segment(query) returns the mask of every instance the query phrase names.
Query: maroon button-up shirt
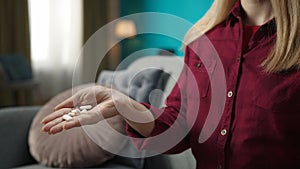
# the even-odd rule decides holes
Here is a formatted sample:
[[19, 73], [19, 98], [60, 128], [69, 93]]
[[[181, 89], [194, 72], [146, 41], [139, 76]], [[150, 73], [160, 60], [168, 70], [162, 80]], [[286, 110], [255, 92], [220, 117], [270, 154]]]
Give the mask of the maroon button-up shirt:
[[[300, 71], [290, 71], [279, 73], [265, 73], [260, 64], [268, 55], [274, 44], [276, 37], [276, 25], [274, 19], [261, 26], [248, 43], [248, 49], [242, 51], [243, 31], [240, 2], [237, 2], [226, 20], [207, 33], [190, 44], [187, 48], [185, 55], [185, 66], [177, 83], [168, 98], [164, 109], [151, 109], [154, 114], [159, 114], [163, 111], [162, 115], [157, 117], [154, 130], [151, 136], [157, 136], [165, 132], [171, 126], [175, 126], [168, 136], [170, 141], [177, 139], [178, 133], [187, 131], [187, 136], [165, 153], [176, 153], [191, 148], [197, 163], [197, 169], [215, 169], [219, 168], [234, 169], [269, 169], [300, 168]], [[142, 150], [160, 144], [159, 140], [154, 140], [150, 137], [145, 139], [142, 143], [137, 143]], [[215, 89], [222, 99], [216, 104], [212, 103], [212, 96]], [[128, 135], [135, 137], [141, 137], [132, 128], [128, 127]], [[212, 79], [220, 79], [219, 83], [213, 88]], [[225, 78], [223, 82], [222, 72], [217, 67], [223, 67]], [[199, 140], [201, 133], [208, 139]], [[196, 89], [193, 83], [193, 77], [196, 82]], [[221, 89], [224, 82], [225, 92]], [[217, 62], [216, 55], [221, 62]]]

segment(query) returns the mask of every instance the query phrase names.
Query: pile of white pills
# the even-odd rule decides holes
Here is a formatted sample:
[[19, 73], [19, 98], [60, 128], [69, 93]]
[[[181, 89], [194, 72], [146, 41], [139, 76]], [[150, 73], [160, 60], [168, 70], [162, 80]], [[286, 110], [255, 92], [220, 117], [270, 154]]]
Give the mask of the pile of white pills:
[[92, 109], [92, 106], [90, 105], [85, 105], [83, 106], [78, 107], [80, 108], [76, 108], [70, 111], [69, 113], [62, 116], [63, 120], [68, 121], [66, 122], [71, 121], [73, 120], [73, 117], [78, 116], [82, 114], [85, 114], [88, 110]]

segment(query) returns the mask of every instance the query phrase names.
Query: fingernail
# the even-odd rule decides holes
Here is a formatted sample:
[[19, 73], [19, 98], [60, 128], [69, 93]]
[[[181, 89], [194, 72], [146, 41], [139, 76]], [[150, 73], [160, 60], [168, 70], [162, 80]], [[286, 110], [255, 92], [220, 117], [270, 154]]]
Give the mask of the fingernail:
[[51, 130], [50, 131], [51, 134], [55, 134], [55, 131]]
[[45, 119], [42, 119], [41, 122], [43, 124], [45, 124]]

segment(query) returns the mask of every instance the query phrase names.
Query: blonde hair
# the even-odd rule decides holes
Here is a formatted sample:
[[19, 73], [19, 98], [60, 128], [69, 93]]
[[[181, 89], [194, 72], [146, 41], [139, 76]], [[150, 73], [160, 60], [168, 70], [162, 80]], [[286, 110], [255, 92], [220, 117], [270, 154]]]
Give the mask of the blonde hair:
[[[270, 0], [273, 8], [274, 15], [276, 19], [277, 31], [277, 37], [274, 46], [269, 55], [261, 64], [265, 71], [274, 73], [288, 70], [293, 69], [300, 69], [300, 7], [300, 0]], [[204, 16], [189, 30], [184, 39], [185, 45], [190, 43], [217, 25], [225, 20], [229, 14], [233, 6], [237, 0], [215, 0], [210, 8]]]

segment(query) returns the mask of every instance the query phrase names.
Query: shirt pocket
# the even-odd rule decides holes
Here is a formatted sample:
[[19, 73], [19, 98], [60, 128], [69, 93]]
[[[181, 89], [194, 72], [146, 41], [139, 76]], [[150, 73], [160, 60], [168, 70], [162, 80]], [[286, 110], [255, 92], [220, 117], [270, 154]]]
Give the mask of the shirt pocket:
[[[214, 70], [215, 70], [216, 62], [215, 60], [207, 60], [203, 61], [196, 57], [192, 57], [191, 56], [189, 65], [191, 73], [191, 74], [189, 77], [189, 82], [195, 82], [196, 80], [198, 91], [199, 89], [199, 94], [201, 98], [205, 98], [208, 96], [208, 92], [210, 87], [210, 78], [213, 74]], [[190, 97], [193, 97], [195, 94], [196, 89], [190, 88]]]
[[254, 88], [252, 100], [255, 106], [256, 106], [263, 109], [271, 111], [284, 111], [284, 110], [289, 104], [291, 97], [291, 93], [293, 89], [293, 85], [294, 81], [291, 80], [284, 76], [278, 75], [267, 75], [263, 74], [265, 75], [259, 75], [255, 84], [256, 84]]

